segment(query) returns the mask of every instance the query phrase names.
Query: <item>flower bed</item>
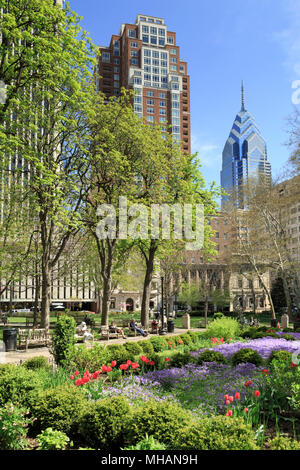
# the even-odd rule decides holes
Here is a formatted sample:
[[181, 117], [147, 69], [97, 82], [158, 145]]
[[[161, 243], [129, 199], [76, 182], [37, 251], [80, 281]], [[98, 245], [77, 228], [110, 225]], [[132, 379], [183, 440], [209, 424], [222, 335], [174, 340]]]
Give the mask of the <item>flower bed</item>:
[[[264, 359], [268, 358], [272, 351], [277, 350], [285, 350], [292, 353], [300, 351], [300, 340], [290, 341], [280, 338], [265, 337], [260, 339], [250, 340], [246, 342], [237, 342], [229, 344], [224, 344], [213, 347], [208, 349], [212, 350], [216, 349], [223, 354], [226, 359], [231, 359], [232, 355], [238, 351], [243, 348], [250, 348], [257, 351]], [[197, 357], [204, 349], [203, 347], [199, 350], [190, 353], [193, 357]]]

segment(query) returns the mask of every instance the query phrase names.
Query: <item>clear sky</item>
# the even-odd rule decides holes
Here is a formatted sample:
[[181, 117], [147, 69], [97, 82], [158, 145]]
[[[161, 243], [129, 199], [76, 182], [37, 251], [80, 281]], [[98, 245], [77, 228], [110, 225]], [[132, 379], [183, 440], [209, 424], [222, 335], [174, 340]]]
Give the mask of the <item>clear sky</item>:
[[300, 104], [293, 104], [292, 99], [293, 92], [292, 83], [300, 78], [300, 0], [187, 0], [183, 1], [175, 0], [113, 0], [69, 0], [71, 8], [83, 17], [82, 26], [88, 32], [96, 45], [108, 46], [112, 34], [118, 34], [122, 23], [134, 23], [138, 13], [164, 18], [168, 30], [177, 32], [177, 42], [182, 60], [187, 61], [191, 87], [191, 118], [192, 152], [198, 152], [202, 163], [202, 172], [207, 182], [215, 181], [220, 185], [221, 155], [235, 117], [241, 106], [240, 96], [241, 80], [244, 79], [245, 93], [245, 106], [254, 117], [267, 143], [269, 160], [272, 166], [272, 173], [275, 178], [287, 160], [291, 150], [285, 145], [288, 140], [288, 124], [287, 119]]

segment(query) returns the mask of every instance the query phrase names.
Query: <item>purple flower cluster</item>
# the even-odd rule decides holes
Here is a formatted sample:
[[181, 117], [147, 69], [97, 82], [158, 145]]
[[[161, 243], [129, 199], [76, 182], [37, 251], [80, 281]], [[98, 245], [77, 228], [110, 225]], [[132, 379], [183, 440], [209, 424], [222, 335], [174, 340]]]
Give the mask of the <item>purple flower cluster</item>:
[[[250, 390], [245, 387], [245, 382], [251, 379], [253, 383], [253, 387], [258, 388], [263, 378], [261, 369], [252, 364], [239, 364], [235, 369], [231, 366], [212, 362], [201, 365], [189, 364], [182, 368], [177, 368], [167, 369], [147, 373], [145, 377], [149, 380], [156, 384], [159, 383], [163, 390], [171, 390], [185, 407], [190, 408], [201, 414], [207, 414], [222, 413], [225, 409], [225, 405], [224, 394], [233, 395], [237, 392], [240, 392], [242, 401], [249, 394]], [[140, 377], [136, 377], [137, 382]]]
[[168, 401], [177, 402], [178, 400], [172, 395], [167, 395], [163, 393], [159, 388], [160, 384], [157, 382], [149, 380], [147, 378], [140, 376], [136, 376], [131, 379], [125, 379], [123, 385], [115, 386], [109, 386], [102, 390], [101, 397], [110, 397], [122, 395], [127, 399], [130, 405], [138, 404], [136, 402], [143, 402], [153, 400], [160, 402]]
[[[224, 355], [225, 359], [230, 359], [234, 353], [238, 351], [243, 348], [250, 348], [257, 351], [264, 359], [267, 359], [270, 355], [272, 351], [280, 350], [284, 350], [292, 353], [300, 351], [300, 340], [290, 341], [286, 340], [282, 338], [265, 337], [265, 338], [250, 340], [247, 342], [238, 342], [227, 344], [220, 345], [213, 348], [208, 348], [211, 350], [217, 350]], [[191, 352], [191, 356], [197, 357], [205, 349], [203, 348], [195, 352]]]

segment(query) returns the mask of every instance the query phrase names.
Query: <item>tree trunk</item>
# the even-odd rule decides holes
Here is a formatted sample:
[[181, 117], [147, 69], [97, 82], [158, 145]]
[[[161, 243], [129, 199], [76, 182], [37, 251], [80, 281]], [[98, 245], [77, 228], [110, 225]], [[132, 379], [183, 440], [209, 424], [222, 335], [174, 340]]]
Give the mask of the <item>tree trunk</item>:
[[283, 287], [284, 291], [287, 305], [288, 312], [287, 310], [287, 313], [290, 319], [291, 317], [291, 309], [292, 305], [290, 293], [290, 290], [285, 276], [283, 272], [282, 274]]
[[34, 303], [33, 322], [33, 326], [34, 328], [38, 326], [38, 309], [40, 293], [40, 277], [39, 275], [37, 265], [38, 267], [38, 263], [36, 263], [35, 272], [35, 298]]
[[106, 276], [103, 280], [103, 285], [102, 302], [101, 323], [102, 326], [107, 326], [108, 324], [109, 309], [109, 305], [111, 293], [111, 278], [110, 276]]
[[41, 328], [45, 328], [49, 332], [50, 318], [50, 305], [51, 301], [50, 297], [51, 281], [51, 273], [49, 264], [49, 260], [43, 257], [42, 262], [42, 278], [41, 301]]
[[[149, 318], [150, 291], [154, 268], [154, 256], [156, 251], [156, 247], [150, 246], [149, 255], [147, 259], [145, 256], [146, 262], [146, 271], [144, 280], [142, 300], [141, 311], [141, 319], [142, 327], [146, 329], [148, 328]], [[152, 241], [151, 244], [152, 245]]]

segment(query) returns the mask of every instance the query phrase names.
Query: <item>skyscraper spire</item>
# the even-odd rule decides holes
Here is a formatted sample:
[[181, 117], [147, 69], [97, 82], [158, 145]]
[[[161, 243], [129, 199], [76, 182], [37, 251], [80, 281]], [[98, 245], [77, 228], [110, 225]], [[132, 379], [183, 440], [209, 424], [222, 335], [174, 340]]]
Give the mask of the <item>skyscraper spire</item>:
[[244, 83], [242, 79], [241, 92], [241, 100], [242, 104], [241, 109], [242, 113], [244, 111], [246, 111], [245, 108], [244, 93]]

